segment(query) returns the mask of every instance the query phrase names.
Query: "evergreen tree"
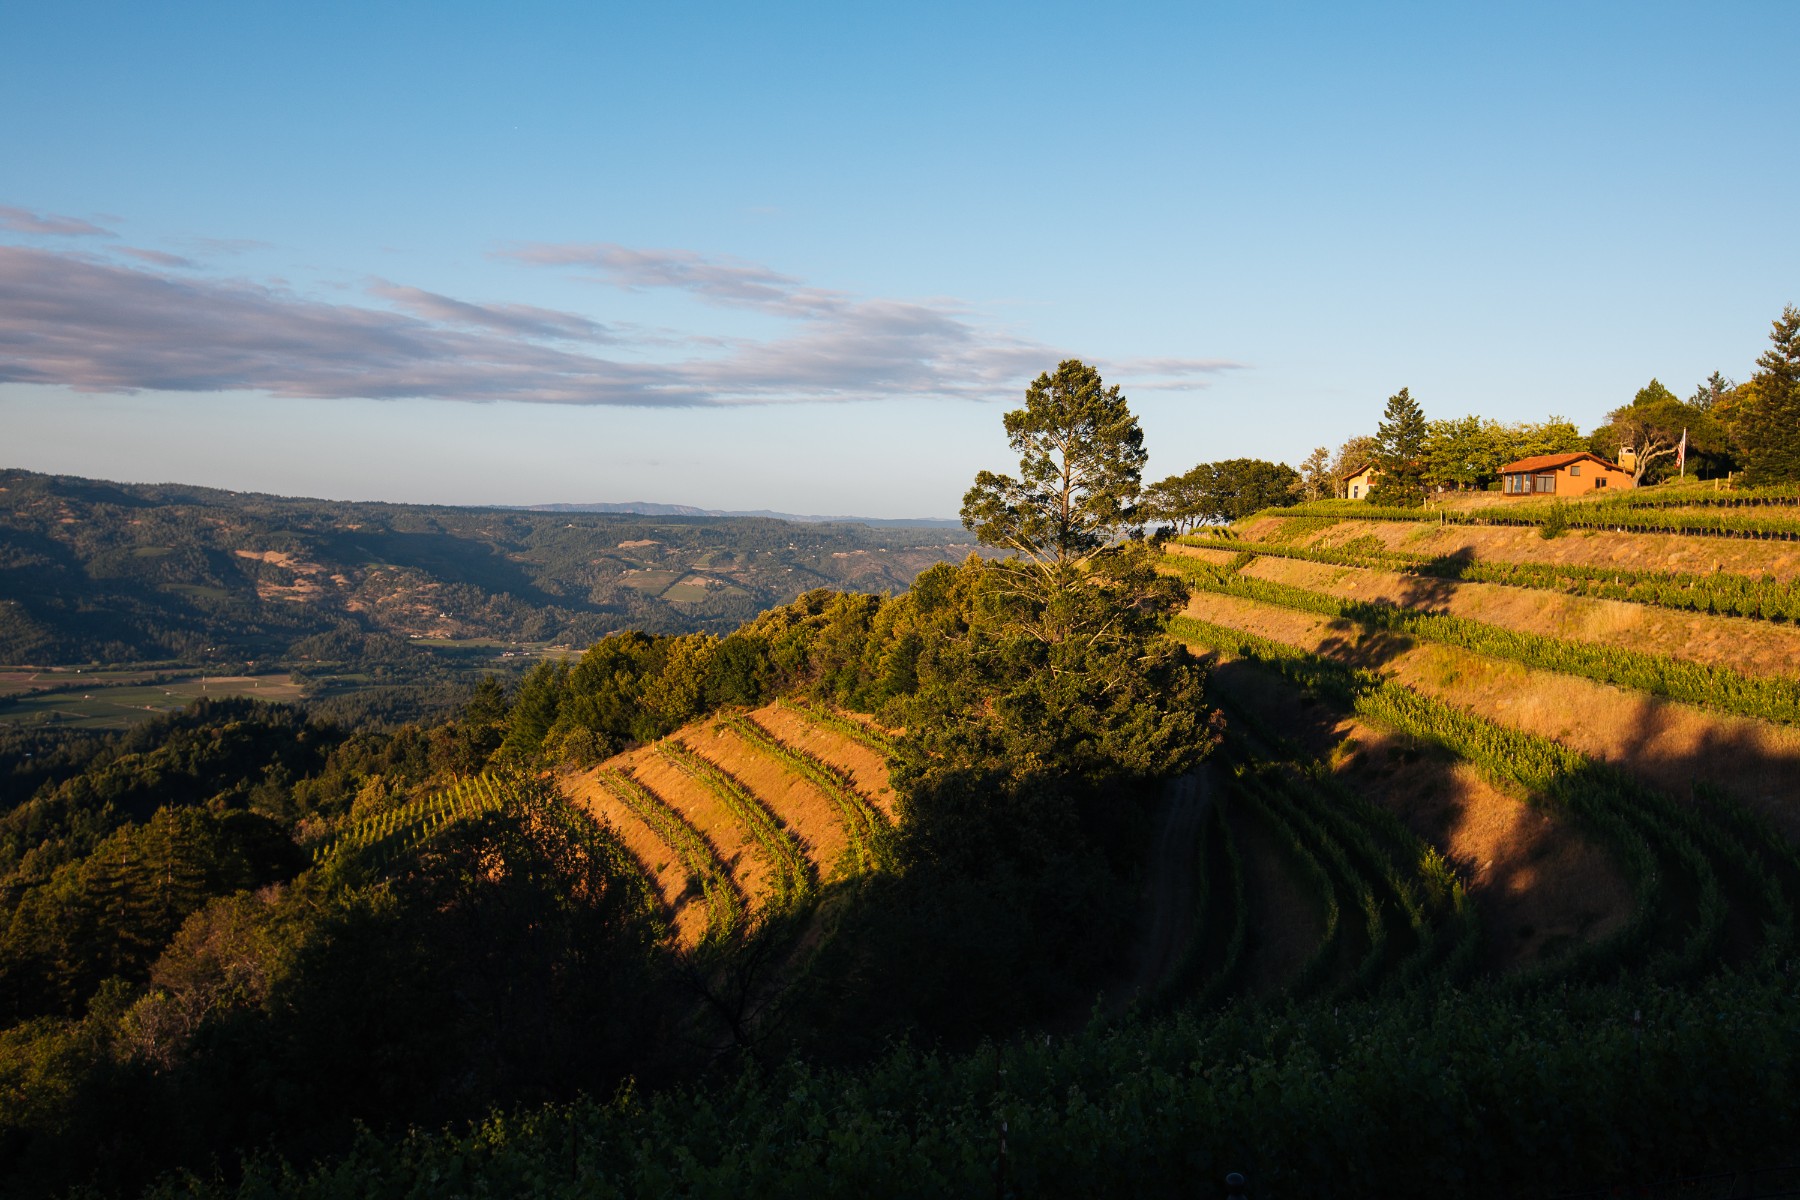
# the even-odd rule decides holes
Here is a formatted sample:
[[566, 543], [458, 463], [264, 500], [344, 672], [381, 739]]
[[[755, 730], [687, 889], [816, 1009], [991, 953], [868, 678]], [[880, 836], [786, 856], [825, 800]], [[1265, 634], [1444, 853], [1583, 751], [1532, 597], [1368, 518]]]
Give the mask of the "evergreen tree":
[[1028, 387], [1025, 407], [1004, 415], [1010, 447], [1020, 455], [1020, 479], [982, 470], [964, 497], [961, 515], [964, 523], [983, 543], [1015, 550], [1042, 568], [1075, 566], [1136, 533], [1137, 506], [1146, 456], [1140, 426], [1117, 385], [1107, 388], [1098, 372], [1076, 359], [1060, 363], [1055, 374], [1043, 373]]
[[1421, 407], [1404, 387], [1388, 399], [1383, 420], [1379, 423], [1377, 465], [1381, 471], [1371, 495], [1378, 503], [1417, 506], [1424, 503], [1425, 453], [1429, 427]]
[[1759, 484], [1800, 481], [1800, 310], [1788, 305], [1779, 319], [1774, 322], [1770, 335], [1771, 348], [1758, 358], [1759, 370], [1750, 383], [1751, 398], [1737, 424], [1748, 482]]

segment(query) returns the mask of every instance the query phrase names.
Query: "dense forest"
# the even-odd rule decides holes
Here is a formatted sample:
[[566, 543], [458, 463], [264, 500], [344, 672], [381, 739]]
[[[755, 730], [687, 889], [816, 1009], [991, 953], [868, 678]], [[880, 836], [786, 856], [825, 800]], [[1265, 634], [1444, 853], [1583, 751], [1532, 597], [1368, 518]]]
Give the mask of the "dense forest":
[[[1020, 471], [978, 475], [961, 514], [990, 555], [928, 565], [897, 595], [819, 586], [719, 628], [613, 631], [508, 683], [487, 678], [445, 720], [383, 720], [245, 699], [207, 700], [119, 733], [16, 729], [0, 742], [0, 1175], [17, 1195], [388, 1196], [445, 1195], [1214, 1195], [1229, 1170], [1249, 1170], [1263, 1194], [1515, 1195], [1765, 1163], [1781, 1156], [1800, 1117], [1800, 995], [1793, 957], [1800, 860], [1770, 815], [1697, 783], [1685, 802], [1604, 763], [1386, 679], [1379, 656], [1431, 641], [1682, 697], [1690, 676], [1543, 637], [1502, 637], [1473, 621], [1337, 600], [1243, 575], [1257, 556], [1222, 539], [1145, 540], [1143, 435], [1119, 390], [1074, 360], [1040, 377], [1005, 423]], [[1477, 863], [1448, 855], [1381, 802], [1415, 772], [1461, 772], [1547, 832], [1533, 865], [1547, 871], [1561, 840], [1591, 847], [1591, 890], [1619, 893], [1617, 919], [1542, 937], [1503, 889], [1473, 890]], [[1272, 606], [1339, 622], [1312, 651], [1191, 616], [1196, 599]], [[1170, 904], [1190, 930], [1142, 987], [1144, 895], [1166, 859], [1192, 895]], [[481, 541], [494, 571], [541, 571], [561, 520], [449, 512], [458, 529], [514, 529], [516, 555]], [[318, 563], [361, 533], [320, 529], [256, 548]], [[1349, 738], [1307, 743], [1325, 712], [1385, 729], [1385, 751]], [[843, 837], [830, 853], [788, 799], [803, 790]], [[1231, 485], [1244, 498], [1278, 479], [1247, 468]], [[75, 485], [24, 477], [43, 507]]]

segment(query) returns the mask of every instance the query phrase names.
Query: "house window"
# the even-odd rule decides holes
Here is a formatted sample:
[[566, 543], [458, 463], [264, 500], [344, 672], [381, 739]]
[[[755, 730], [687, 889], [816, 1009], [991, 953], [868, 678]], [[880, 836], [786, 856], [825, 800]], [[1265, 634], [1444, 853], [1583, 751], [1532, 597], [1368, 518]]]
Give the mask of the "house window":
[[1540, 474], [1533, 477], [1534, 491], [1538, 493], [1555, 493], [1556, 478], [1554, 474]]
[[1354, 499], [1360, 498], [1361, 489], [1359, 485], [1353, 485], [1351, 489], [1351, 498]]
[[1581, 473], [1581, 464], [1577, 463], [1571, 465], [1569, 469], [1569, 475], [1572, 477], [1580, 477]]
[[1607, 486], [1607, 479], [1604, 474], [1596, 478], [1594, 486], [1597, 488], [1603, 488]]

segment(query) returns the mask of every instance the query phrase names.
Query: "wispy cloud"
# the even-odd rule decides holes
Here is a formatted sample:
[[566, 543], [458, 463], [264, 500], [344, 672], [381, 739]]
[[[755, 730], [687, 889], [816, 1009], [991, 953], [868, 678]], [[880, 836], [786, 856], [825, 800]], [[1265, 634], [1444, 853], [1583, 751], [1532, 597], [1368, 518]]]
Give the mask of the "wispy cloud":
[[598, 272], [601, 280], [628, 290], [679, 289], [716, 302], [745, 306], [790, 315], [807, 315], [839, 311], [850, 299], [840, 293], [806, 287], [799, 281], [762, 265], [722, 256], [708, 256], [680, 249], [637, 249], [610, 243], [551, 244], [534, 243], [499, 251], [498, 256], [537, 266], [588, 268]]
[[113, 232], [86, 220], [62, 215], [39, 213], [16, 207], [0, 205], [0, 229], [26, 234], [74, 237], [114, 237]]
[[[602, 245], [574, 247], [533, 246], [510, 253], [522, 261], [594, 271], [620, 287], [679, 289], [721, 304], [753, 307], [785, 319], [783, 333], [763, 340], [693, 336], [676, 339], [571, 313], [515, 303], [481, 304], [383, 280], [368, 288], [373, 303], [328, 303], [275, 284], [170, 273], [187, 262], [155, 251], [128, 251], [147, 267], [34, 248], [0, 245], [0, 382], [60, 384], [87, 391], [254, 390], [295, 397], [431, 398], [596, 405], [685, 406], [860, 400], [899, 396], [986, 399], [1015, 397], [1028, 379], [1063, 356], [1049, 346], [993, 328], [955, 303], [863, 298], [817, 289], [760, 265], [678, 251], [641, 251]], [[1203, 359], [1155, 359], [1132, 365], [1120, 381], [1131, 387], [1197, 387], [1203, 376], [1234, 365]]]
[[1207, 377], [1246, 368], [1246, 364], [1226, 359], [1149, 357], [1120, 360], [1108, 364], [1109, 371], [1131, 381], [1131, 386], [1139, 390], [1194, 390], [1207, 386]]
[[196, 265], [191, 259], [181, 256], [144, 248], [120, 246], [115, 248], [116, 252], [153, 265], [168, 268], [190, 268]]
[[382, 281], [371, 288], [371, 293], [423, 319], [448, 325], [483, 329], [528, 338], [608, 342], [616, 340], [604, 325], [574, 314], [519, 304], [479, 305], [415, 288]]

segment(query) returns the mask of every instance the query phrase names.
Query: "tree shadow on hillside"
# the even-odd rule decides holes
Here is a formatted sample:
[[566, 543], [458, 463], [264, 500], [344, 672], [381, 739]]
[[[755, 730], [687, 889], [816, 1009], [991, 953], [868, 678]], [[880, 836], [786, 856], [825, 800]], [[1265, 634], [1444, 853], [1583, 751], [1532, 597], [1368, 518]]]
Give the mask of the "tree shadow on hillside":
[[1447, 613], [1458, 582], [1462, 580], [1475, 558], [1473, 548], [1464, 547], [1450, 554], [1432, 559], [1417, 570], [1402, 574], [1400, 602], [1404, 607], [1432, 613]]
[[[1590, 715], [1586, 723], [1590, 733], [1604, 731], [1611, 743], [1604, 759], [1683, 801], [1690, 801], [1700, 786], [1718, 789], [1760, 814], [1791, 840], [1800, 840], [1800, 735], [1790, 727], [1700, 713], [1687, 706], [1642, 695], [1627, 694], [1619, 699], [1628, 711]], [[1606, 721], [1602, 731], [1594, 728], [1599, 720]]]
[[1417, 836], [1444, 852], [1472, 887], [1484, 932], [1481, 961], [1486, 969], [1501, 972], [1532, 965], [1607, 934], [1628, 919], [1631, 897], [1624, 875], [1603, 848], [1561, 819], [1486, 781], [1460, 765], [1454, 755], [1424, 740], [1363, 723], [1334, 700], [1314, 695], [1253, 662], [1240, 660], [1214, 669], [1216, 692], [1293, 745], [1301, 754], [1326, 764], [1339, 784], [1392, 812]]
[[1379, 628], [1371, 628], [1349, 618], [1337, 618], [1328, 622], [1325, 628], [1331, 632], [1318, 645], [1316, 653], [1353, 668], [1378, 671], [1412, 649], [1416, 644], [1410, 636]]

